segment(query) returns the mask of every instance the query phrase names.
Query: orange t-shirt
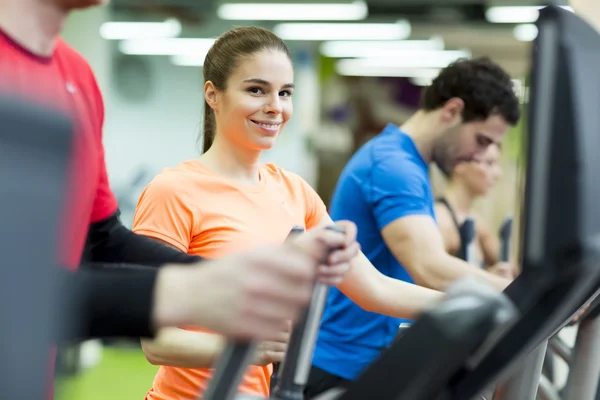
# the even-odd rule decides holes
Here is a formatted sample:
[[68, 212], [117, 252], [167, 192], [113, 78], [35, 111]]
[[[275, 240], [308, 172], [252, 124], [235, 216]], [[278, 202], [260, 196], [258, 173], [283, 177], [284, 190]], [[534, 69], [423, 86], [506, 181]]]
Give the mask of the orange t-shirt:
[[[139, 234], [159, 239], [187, 253], [209, 258], [215, 258], [269, 243], [282, 243], [295, 225], [310, 229], [318, 225], [327, 214], [326, 207], [318, 195], [301, 177], [268, 163], [260, 167], [260, 182], [254, 186], [246, 186], [216, 174], [194, 159], [163, 171], [144, 189], [138, 203], [134, 218], [133, 231]], [[146, 396], [146, 400], [187, 400], [196, 398], [204, 392], [212, 375], [212, 369], [191, 369], [161, 366], [155, 378], [152, 388]], [[272, 365], [263, 367], [250, 365], [239, 388], [239, 392], [268, 397]]]

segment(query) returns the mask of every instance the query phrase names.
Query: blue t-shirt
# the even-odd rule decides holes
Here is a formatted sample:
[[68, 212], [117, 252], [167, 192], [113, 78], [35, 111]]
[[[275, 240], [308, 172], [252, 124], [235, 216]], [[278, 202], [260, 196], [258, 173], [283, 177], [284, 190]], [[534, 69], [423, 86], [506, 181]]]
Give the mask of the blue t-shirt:
[[[434, 199], [428, 173], [428, 166], [419, 153], [412, 139], [396, 126], [390, 124], [377, 136], [364, 145], [351, 159], [342, 172], [332, 199], [330, 214], [334, 220], [352, 220], [358, 227], [358, 240], [365, 255], [380, 272], [392, 278], [414, 283], [412, 278], [387, 247], [380, 232], [388, 224], [400, 218], [411, 215], [427, 215], [434, 218]], [[392, 343], [398, 331], [400, 319], [365, 311], [342, 293], [339, 289], [332, 287], [329, 293], [313, 358], [313, 365], [339, 377], [352, 380], [377, 358], [381, 351]]]

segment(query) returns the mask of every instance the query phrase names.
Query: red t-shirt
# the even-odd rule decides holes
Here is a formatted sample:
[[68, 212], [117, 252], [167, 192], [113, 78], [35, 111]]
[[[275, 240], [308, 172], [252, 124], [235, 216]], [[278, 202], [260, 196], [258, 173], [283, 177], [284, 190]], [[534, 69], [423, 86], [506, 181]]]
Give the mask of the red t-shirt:
[[0, 30], [0, 94], [10, 94], [59, 109], [70, 114], [75, 124], [75, 135], [73, 156], [63, 222], [63, 231], [59, 262], [75, 270], [80, 261], [90, 223], [104, 219], [117, 211], [117, 203], [108, 183], [102, 139], [102, 130], [104, 118], [104, 106], [102, 97], [94, 75], [89, 65], [83, 57], [60, 38], [51, 57], [43, 57], [30, 53]]

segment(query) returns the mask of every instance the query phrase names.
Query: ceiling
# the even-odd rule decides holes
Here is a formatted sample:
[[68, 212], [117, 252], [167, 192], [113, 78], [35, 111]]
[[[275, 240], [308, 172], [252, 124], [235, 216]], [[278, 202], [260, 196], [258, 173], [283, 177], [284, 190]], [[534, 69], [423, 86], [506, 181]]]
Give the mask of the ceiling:
[[[366, 0], [369, 7], [369, 20], [393, 20], [406, 17], [412, 23], [412, 37], [416, 39], [425, 39], [434, 36], [442, 36], [448, 48], [469, 49], [474, 56], [489, 56], [498, 62], [514, 76], [521, 76], [528, 70], [530, 44], [517, 41], [513, 35], [512, 26], [501, 24], [490, 24], [485, 21], [485, 11], [488, 3], [512, 4], [534, 4], [539, 1], [531, 0]], [[163, 16], [167, 15], [179, 18], [190, 26], [201, 27], [215, 24], [215, 10], [218, 0], [111, 0], [114, 10], [136, 13], [147, 12]]]

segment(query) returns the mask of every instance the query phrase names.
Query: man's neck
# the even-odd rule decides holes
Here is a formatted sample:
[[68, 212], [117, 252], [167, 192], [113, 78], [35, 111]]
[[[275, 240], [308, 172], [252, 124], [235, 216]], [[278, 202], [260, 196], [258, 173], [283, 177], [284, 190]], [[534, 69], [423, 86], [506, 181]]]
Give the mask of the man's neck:
[[439, 117], [436, 112], [427, 112], [420, 110], [405, 122], [400, 128], [404, 132], [412, 138], [422, 158], [429, 164], [432, 160], [432, 155], [435, 142], [443, 132], [443, 128], [439, 123]]
[[23, 47], [33, 53], [42, 56], [51, 56], [67, 16], [67, 12], [51, 2], [45, 2], [37, 0], [0, 0], [0, 29]]

